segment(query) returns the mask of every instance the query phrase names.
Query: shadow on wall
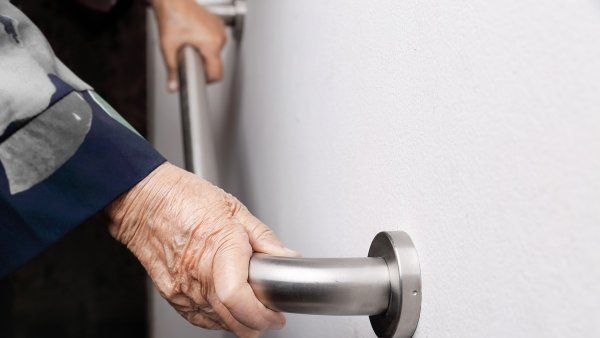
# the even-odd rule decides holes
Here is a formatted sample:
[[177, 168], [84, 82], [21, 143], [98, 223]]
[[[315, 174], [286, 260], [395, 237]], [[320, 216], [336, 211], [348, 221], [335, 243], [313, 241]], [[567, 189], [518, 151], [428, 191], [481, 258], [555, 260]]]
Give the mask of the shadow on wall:
[[[107, 220], [103, 215], [98, 215], [79, 227], [60, 241], [7, 278], [0, 280], [0, 337], [12, 338], [47, 337], [93, 337], [130, 338], [147, 336], [146, 299], [146, 273], [126, 249], [110, 237], [106, 228]], [[84, 8], [75, 1], [37, 0], [14, 0], [15, 4], [37, 24], [64, 63], [99, 92], [140, 132], [145, 133], [146, 128], [145, 69], [145, 8], [142, 1], [123, 0], [108, 13], [98, 13]]]

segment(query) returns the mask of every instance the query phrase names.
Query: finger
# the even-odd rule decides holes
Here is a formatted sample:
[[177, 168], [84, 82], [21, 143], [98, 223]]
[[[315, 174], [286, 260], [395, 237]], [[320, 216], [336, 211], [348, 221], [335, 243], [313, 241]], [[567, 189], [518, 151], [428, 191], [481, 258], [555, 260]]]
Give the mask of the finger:
[[249, 328], [237, 321], [225, 306], [219, 301], [218, 297], [215, 296], [215, 298], [209, 301], [212, 307], [215, 311], [220, 317], [220, 321], [227, 330], [232, 332], [238, 337], [252, 338], [259, 337], [261, 333], [261, 331], [254, 330]]
[[218, 81], [222, 79], [223, 73], [223, 67], [220, 55], [218, 51], [208, 51], [205, 49], [198, 48], [201, 52], [202, 59], [204, 63], [204, 68], [207, 82], [210, 83]]
[[[247, 284], [249, 262], [252, 252], [250, 245], [248, 245], [244, 230], [240, 226], [240, 230], [246, 239], [246, 242], [236, 237], [222, 244], [217, 251], [213, 262], [214, 284], [216, 294], [220, 301], [229, 311], [237, 321], [250, 328], [259, 331], [269, 329], [278, 329], [283, 327], [285, 323], [285, 317], [281, 314], [266, 308], [256, 297], [248, 282]], [[232, 236], [239, 236], [239, 234], [235, 234]]]
[[236, 212], [234, 216], [244, 227], [249, 235], [250, 243], [254, 251], [264, 253], [275, 256], [296, 257], [301, 255], [297, 252], [285, 247], [277, 237], [273, 231], [248, 211], [247, 207], [241, 207]]
[[178, 72], [177, 55], [179, 45], [165, 41], [161, 44], [162, 48], [161, 48], [167, 71], [167, 88], [169, 92], [174, 92], [179, 89], [178, 77], [177, 70]]
[[[197, 312], [201, 312], [206, 316], [214, 320], [218, 320], [219, 316], [215, 314], [213, 310], [208, 303], [204, 295], [205, 292], [202, 281], [198, 280], [196, 276], [189, 276], [187, 282], [180, 284], [181, 290], [188, 302], [187, 308], [193, 309]], [[199, 266], [197, 270], [202, 270], [204, 266]], [[210, 269], [210, 267], [204, 267], [204, 269]], [[173, 305], [174, 301], [169, 300]]]
[[205, 316], [201, 313], [195, 312], [186, 312], [178, 311], [180, 315], [186, 319], [189, 322], [194, 325], [202, 328], [214, 330], [223, 329], [223, 325]]

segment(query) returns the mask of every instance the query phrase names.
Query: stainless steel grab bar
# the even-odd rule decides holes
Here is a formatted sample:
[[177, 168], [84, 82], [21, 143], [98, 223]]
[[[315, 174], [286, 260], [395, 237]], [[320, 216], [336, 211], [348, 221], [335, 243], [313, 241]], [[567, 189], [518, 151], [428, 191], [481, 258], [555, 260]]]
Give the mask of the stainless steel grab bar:
[[197, 50], [189, 45], [184, 45], [178, 53], [178, 68], [180, 88], [180, 104], [182, 127], [184, 158], [185, 168], [189, 171], [195, 173], [216, 184], [217, 175], [215, 151], [210, 123], [209, 107], [207, 98], [206, 83], [202, 60]]
[[327, 315], [369, 315], [372, 326], [378, 337], [410, 337], [416, 329], [419, 320], [421, 300], [421, 284], [419, 260], [414, 246], [410, 238], [405, 232], [393, 231], [378, 233], [373, 240], [367, 258], [289, 258], [268, 256], [263, 254], [254, 254], [250, 262], [249, 282], [259, 300], [272, 309], [286, 312]]
[[269, 305], [272, 309], [285, 312], [311, 314], [336, 315], [373, 315], [385, 312], [389, 306], [390, 282], [388, 267], [384, 259], [372, 257], [354, 258], [291, 258], [275, 257], [262, 254], [256, 254], [251, 261], [249, 279], [253, 289], [258, 298]]
[[[259, 300], [269, 308], [285, 312], [326, 315], [369, 315], [372, 326], [378, 337], [411, 337], [416, 329], [419, 319], [421, 303], [421, 282], [419, 262], [415, 248], [408, 234], [398, 231], [378, 233], [373, 240], [367, 257], [357, 258], [289, 258], [255, 254], [251, 258], [249, 268], [249, 282]], [[217, 176], [210, 124], [205, 79], [202, 62], [198, 52], [192, 46], [184, 46], [179, 53], [180, 104], [181, 109], [185, 168], [215, 183]]]

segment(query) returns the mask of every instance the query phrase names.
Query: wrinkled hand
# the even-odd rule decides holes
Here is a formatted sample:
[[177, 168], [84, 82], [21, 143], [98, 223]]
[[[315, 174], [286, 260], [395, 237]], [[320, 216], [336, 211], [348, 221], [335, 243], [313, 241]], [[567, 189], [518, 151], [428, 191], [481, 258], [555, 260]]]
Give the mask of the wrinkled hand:
[[258, 337], [264, 330], [282, 328], [285, 322], [284, 316], [265, 307], [255, 296], [247, 281], [249, 261], [253, 251], [280, 256], [297, 256], [295, 252], [284, 247], [271, 230], [257, 219], [234, 197], [197, 176], [166, 163], [157, 168], [147, 177], [109, 206], [107, 210], [113, 222], [110, 226], [110, 233], [129, 248], [142, 263], [162, 296], [184, 317], [191, 323], [204, 328], [230, 330], [240, 337]]
[[151, 0], [158, 22], [162, 52], [167, 67], [168, 75], [168, 90], [173, 91], [178, 89], [177, 72], [177, 51], [185, 44], [190, 44], [198, 49], [203, 59], [206, 76], [208, 82], [218, 81], [222, 78], [223, 68], [220, 56], [221, 51], [226, 41], [225, 29], [222, 20], [209, 12], [193, 0]]

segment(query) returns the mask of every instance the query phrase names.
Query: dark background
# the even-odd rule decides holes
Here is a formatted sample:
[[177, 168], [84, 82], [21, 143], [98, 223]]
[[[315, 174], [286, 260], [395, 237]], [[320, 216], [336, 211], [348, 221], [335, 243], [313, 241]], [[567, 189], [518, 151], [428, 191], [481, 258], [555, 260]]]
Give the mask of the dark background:
[[[107, 230], [106, 215], [99, 214], [80, 226], [57, 243], [7, 278], [0, 280], [0, 338], [87, 337], [134, 338], [147, 336], [146, 297], [146, 273], [126, 248], [111, 238]], [[71, 0], [12, 0], [41, 29], [53, 47], [56, 55], [81, 78], [92, 86], [140, 132], [145, 133], [146, 126], [145, 113], [145, 6], [142, 0], [122, 0], [108, 13], [93, 12]]]

